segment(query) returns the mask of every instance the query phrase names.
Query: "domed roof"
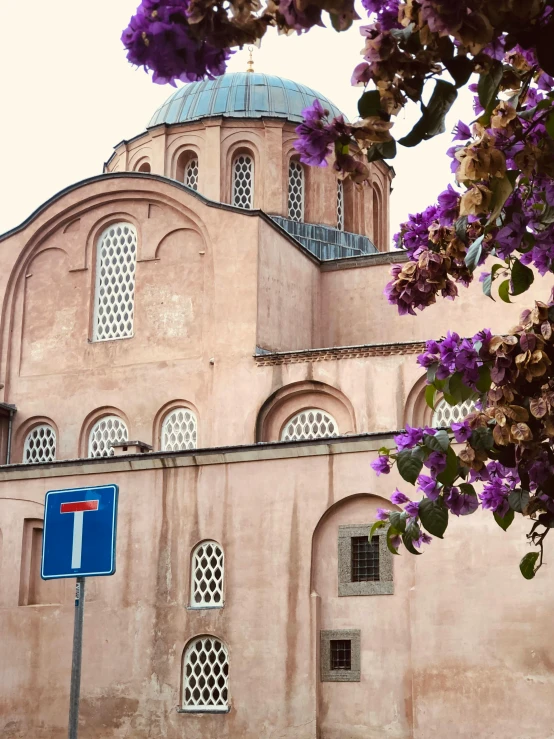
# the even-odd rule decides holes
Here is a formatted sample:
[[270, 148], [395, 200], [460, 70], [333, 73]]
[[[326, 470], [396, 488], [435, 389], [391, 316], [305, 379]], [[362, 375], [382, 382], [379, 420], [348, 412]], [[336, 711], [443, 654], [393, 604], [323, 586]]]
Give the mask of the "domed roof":
[[212, 80], [190, 83], [177, 90], [155, 113], [148, 124], [148, 128], [164, 123], [169, 124], [183, 123], [209, 117], [256, 118], [268, 117], [281, 118], [296, 123], [302, 122], [302, 110], [311, 105], [316, 98], [324, 107], [330, 110], [332, 116], [340, 115], [340, 111], [324, 96], [307, 86], [280, 77], [256, 73], [229, 73]]

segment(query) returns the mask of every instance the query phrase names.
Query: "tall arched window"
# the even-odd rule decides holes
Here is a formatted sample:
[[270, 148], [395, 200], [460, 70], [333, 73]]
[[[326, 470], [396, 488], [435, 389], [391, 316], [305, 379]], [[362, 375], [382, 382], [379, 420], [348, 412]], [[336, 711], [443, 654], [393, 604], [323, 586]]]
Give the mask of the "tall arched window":
[[23, 460], [25, 464], [31, 463], [48, 462], [53, 461], [56, 456], [56, 433], [53, 427], [48, 424], [40, 424], [33, 427], [28, 433], [24, 441]]
[[436, 406], [433, 414], [432, 423], [432, 428], [449, 427], [453, 423], [459, 423], [469, 414], [476, 410], [475, 403], [473, 400], [468, 400], [453, 406], [450, 405], [442, 398]]
[[308, 409], [298, 413], [287, 422], [281, 432], [281, 441], [311, 439], [338, 436], [338, 426], [334, 418], [328, 413], [319, 409]]
[[216, 541], [204, 541], [197, 545], [192, 553], [191, 572], [191, 591], [190, 604], [192, 608], [208, 608], [223, 607], [224, 556], [222, 547]]
[[251, 209], [253, 205], [254, 173], [254, 162], [252, 157], [247, 154], [240, 154], [234, 158], [232, 170], [232, 203], [234, 206], [246, 209]]
[[380, 221], [380, 208], [379, 195], [374, 187], [373, 194], [373, 236], [372, 240], [374, 245], [379, 249], [381, 244]]
[[304, 168], [299, 162], [292, 160], [289, 163], [288, 196], [288, 218], [301, 223], [304, 219]]
[[343, 180], [337, 180], [337, 229], [344, 230], [344, 185]]
[[173, 408], [165, 417], [162, 424], [161, 439], [161, 451], [176, 451], [189, 449], [193, 449], [197, 447], [197, 419], [195, 413], [188, 408], [185, 407]]
[[195, 157], [189, 160], [185, 166], [184, 171], [184, 184], [197, 192], [198, 189], [199, 165], [198, 158]]
[[229, 667], [228, 652], [224, 643], [213, 636], [206, 635], [193, 638], [186, 647], [183, 658], [182, 695], [182, 709], [193, 711], [217, 711], [226, 712], [228, 708], [228, 683]]
[[126, 424], [120, 417], [113, 415], [108, 415], [100, 418], [92, 427], [89, 434], [88, 457], [100, 457], [113, 456], [113, 451], [112, 444], [127, 441], [128, 439], [128, 430]]
[[97, 245], [96, 279], [93, 327], [93, 341], [98, 341], [124, 338], [133, 336], [133, 326], [137, 235], [134, 226], [129, 223], [120, 222], [110, 226], [103, 231]]

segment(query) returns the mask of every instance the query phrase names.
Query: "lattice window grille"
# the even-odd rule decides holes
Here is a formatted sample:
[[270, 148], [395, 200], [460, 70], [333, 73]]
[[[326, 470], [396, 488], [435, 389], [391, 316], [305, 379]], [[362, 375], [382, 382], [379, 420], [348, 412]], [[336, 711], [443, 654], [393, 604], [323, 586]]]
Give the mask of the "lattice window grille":
[[451, 406], [442, 398], [435, 408], [432, 420], [432, 424], [433, 428], [448, 427], [453, 423], [459, 423], [469, 414], [476, 410], [475, 402], [472, 400], [467, 400], [457, 405]]
[[338, 436], [338, 426], [336, 421], [330, 414], [318, 409], [308, 409], [310, 410], [301, 411], [288, 421], [283, 430], [281, 436], [281, 441], [312, 439], [326, 437], [333, 437]]
[[199, 164], [197, 158], [193, 158], [186, 164], [184, 178], [184, 184], [196, 191], [198, 190]]
[[183, 692], [183, 708], [198, 711], [226, 711], [228, 707], [228, 675], [229, 669], [227, 647], [218, 639], [211, 636], [203, 636], [194, 639], [186, 648], [184, 659]]
[[89, 446], [88, 457], [100, 457], [113, 456], [114, 452], [111, 444], [123, 442], [128, 440], [128, 430], [123, 420], [115, 415], [101, 417], [93, 426], [89, 435]]
[[197, 447], [197, 418], [193, 411], [184, 407], [172, 409], [165, 417], [162, 426], [161, 450], [166, 451], [176, 451], [189, 449], [193, 449]]
[[330, 670], [351, 670], [351, 657], [352, 653], [351, 644], [351, 640], [331, 640], [330, 645]]
[[379, 581], [380, 576], [379, 559], [379, 536], [372, 537], [371, 543], [366, 535], [361, 537], [352, 537], [351, 543], [352, 549], [352, 582], [362, 582]]
[[252, 158], [248, 155], [241, 155], [236, 157], [233, 163], [233, 206], [251, 210], [253, 202], [253, 171], [254, 163]]
[[304, 220], [304, 170], [301, 164], [292, 160], [289, 164], [288, 204], [288, 218], [294, 221], [301, 222]]
[[342, 180], [337, 180], [337, 229], [344, 230], [344, 184]]
[[47, 462], [54, 461], [56, 454], [56, 434], [54, 429], [48, 424], [41, 424], [34, 427], [27, 435], [24, 443], [23, 462], [27, 464], [32, 463]]
[[218, 607], [223, 607], [223, 593], [224, 559], [223, 549], [215, 541], [206, 541], [198, 545], [193, 552], [192, 561], [191, 594], [191, 607], [195, 608]]
[[116, 223], [105, 230], [99, 240], [97, 250], [97, 266], [95, 299], [93, 340], [98, 341], [131, 337], [133, 333], [133, 325], [137, 238], [136, 229], [129, 223]]

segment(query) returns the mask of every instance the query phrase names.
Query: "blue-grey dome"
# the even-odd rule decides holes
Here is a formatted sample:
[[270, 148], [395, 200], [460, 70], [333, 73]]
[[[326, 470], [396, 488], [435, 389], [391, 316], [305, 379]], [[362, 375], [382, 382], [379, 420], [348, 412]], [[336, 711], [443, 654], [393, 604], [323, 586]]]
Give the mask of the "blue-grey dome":
[[214, 80], [190, 83], [177, 90], [156, 112], [147, 126], [152, 127], [163, 123], [168, 124], [183, 123], [209, 117], [256, 118], [268, 117], [281, 118], [296, 123], [302, 122], [302, 110], [311, 105], [316, 98], [324, 107], [330, 110], [332, 117], [341, 113], [326, 97], [309, 87], [280, 77], [256, 73], [228, 73]]

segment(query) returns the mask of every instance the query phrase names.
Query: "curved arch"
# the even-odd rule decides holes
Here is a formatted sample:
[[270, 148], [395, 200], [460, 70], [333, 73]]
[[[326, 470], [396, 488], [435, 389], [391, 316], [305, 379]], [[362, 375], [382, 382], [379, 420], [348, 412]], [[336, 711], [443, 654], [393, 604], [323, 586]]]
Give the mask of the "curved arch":
[[176, 136], [168, 143], [166, 150], [166, 160], [168, 163], [169, 176], [173, 179], [178, 179], [176, 175], [177, 171], [177, 163], [179, 158], [184, 151], [188, 151], [198, 158], [202, 158], [205, 141], [204, 136], [186, 131]]
[[201, 247], [204, 252], [207, 251], [207, 246], [202, 234], [195, 229], [192, 229], [183, 227], [181, 228], [176, 228], [171, 231], [167, 232], [156, 246], [153, 258], [158, 259], [160, 258], [159, 252], [172, 236], [176, 234], [182, 234], [183, 236], [188, 233], [197, 235], [201, 241]]
[[373, 218], [372, 223], [372, 241], [379, 251], [381, 251], [383, 246], [382, 243], [382, 230], [381, 226], [382, 220], [382, 198], [380, 189], [374, 181], [372, 186], [373, 190], [372, 205], [372, 214]]
[[150, 173], [151, 171], [151, 165], [149, 160], [147, 159], [143, 159], [145, 160], [140, 160], [138, 164], [137, 163], [136, 171], [141, 172]]
[[[59, 430], [56, 423], [49, 417], [40, 415], [41, 416], [33, 416], [24, 421], [17, 429], [15, 433], [15, 444], [13, 450], [13, 457], [25, 464], [25, 449], [27, 438], [37, 427], [46, 426], [51, 427], [55, 435], [54, 442], [54, 446], [52, 459], [56, 459], [56, 456], [59, 445]], [[51, 461], [50, 459], [40, 460], [41, 461]]]
[[314, 408], [326, 411], [337, 421], [339, 436], [356, 433], [355, 413], [352, 403], [341, 391], [325, 383], [316, 381], [302, 381], [285, 386], [274, 392], [263, 404], [258, 414], [256, 425], [256, 442], [276, 441], [280, 439], [280, 434], [283, 427], [292, 417], [301, 411]]
[[[181, 667], [181, 707], [185, 710], [196, 712], [208, 711], [213, 712], [227, 712], [229, 708], [229, 654], [226, 644], [216, 636], [209, 634], [203, 633], [191, 638], [184, 646]], [[197, 663], [203, 664], [203, 670], [194, 669]]]
[[433, 413], [432, 409], [428, 406], [425, 400], [425, 389], [427, 385], [426, 375], [422, 375], [414, 384], [408, 394], [406, 399], [402, 422], [404, 428], [408, 425], [416, 427], [430, 426]]
[[162, 428], [164, 420], [169, 413], [179, 408], [185, 408], [190, 410], [195, 415], [197, 427], [196, 430], [196, 447], [199, 447], [200, 432], [199, 415], [197, 406], [188, 400], [180, 399], [175, 399], [164, 404], [157, 412], [154, 418], [153, 425], [153, 432], [152, 436], [155, 449], [161, 451], [162, 449]]
[[233, 204], [233, 164], [236, 158], [242, 155], [250, 156], [253, 160], [253, 188], [251, 208], [255, 209], [260, 206], [263, 201], [263, 185], [262, 152], [263, 140], [258, 136], [252, 133], [252, 138], [247, 138], [244, 131], [233, 133], [225, 140], [226, 148], [224, 155], [224, 165], [222, 173], [222, 201]]
[[152, 147], [148, 145], [137, 147], [135, 150], [129, 153], [128, 164], [129, 171], [140, 171], [140, 165], [145, 161], [151, 164], [152, 158]]
[[100, 237], [108, 227], [116, 223], [124, 221], [128, 222], [134, 226], [137, 237], [137, 259], [140, 259], [141, 232], [140, 223], [137, 217], [128, 211], [119, 210], [107, 215], [100, 216], [89, 228], [85, 240], [85, 265], [92, 271], [92, 287], [94, 287], [96, 275], [95, 276], [96, 269], [95, 258], [97, 244]]
[[199, 153], [197, 147], [185, 145], [178, 150], [173, 159], [172, 166], [172, 174], [173, 178], [187, 185], [185, 178], [187, 167], [192, 160], [200, 161]]
[[131, 431], [131, 427], [127, 415], [120, 409], [113, 406], [103, 406], [94, 410], [87, 415], [82, 425], [79, 442], [79, 453], [81, 458], [87, 458], [88, 454], [90, 433], [95, 424], [102, 418], [106, 416], [117, 416], [123, 420], [127, 428], [128, 434], [128, 438], [132, 438]]
[[224, 604], [224, 550], [221, 544], [214, 540], [206, 539], [197, 543], [191, 551], [190, 604], [190, 608], [198, 609], [215, 608], [222, 608]]

